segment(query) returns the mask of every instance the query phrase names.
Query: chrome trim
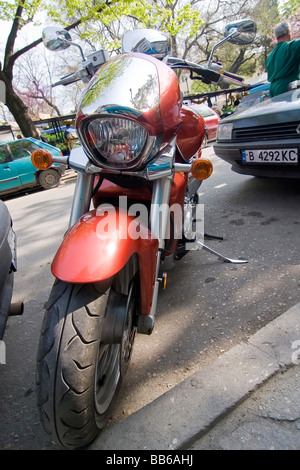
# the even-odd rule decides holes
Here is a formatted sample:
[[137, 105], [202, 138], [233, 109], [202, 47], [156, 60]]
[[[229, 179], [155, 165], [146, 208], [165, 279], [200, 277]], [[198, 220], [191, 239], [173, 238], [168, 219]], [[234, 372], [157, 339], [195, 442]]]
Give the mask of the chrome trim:
[[168, 226], [169, 222], [169, 205], [172, 177], [163, 177], [165, 178], [158, 179], [154, 182], [153, 187], [151, 206], [150, 221], [150, 229], [153, 234], [158, 238], [159, 242], [159, 249], [163, 249], [165, 245], [165, 240]]
[[89, 175], [79, 172], [76, 179], [76, 184], [74, 192], [74, 196], [73, 200], [69, 224], [69, 228], [73, 226], [82, 215], [89, 211], [92, 193], [94, 181], [94, 175]]
[[88, 157], [83, 146], [81, 146], [72, 149], [70, 154], [69, 161], [69, 167], [79, 172], [89, 174], [98, 174], [102, 172], [102, 168], [93, 164]]
[[71, 150], [69, 158], [69, 167], [80, 172], [86, 172], [87, 165], [89, 164], [89, 160], [86, 154], [83, 146], [79, 146], [81, 147], [76, 147]]
[[167, 230], [169, 226], [169, 216], [170, 218], [169, 206], [170, 194], [172, 181], [172, 177], [168, 176], [161, 179], [156, 180], [153, 185], [150, 219], [150, 231], [157, 237], [159, 241], [156, 265], [156, 271], [154, 287], [152, 297], [152, 303], [150, 313], [145, 317], [139, 316], [138, 331], [145, 334], [150, 334], [154, 326], [157, 304], [159, 289], [159, 281], [158, 279], [161, 261], [161, 251], [164, 249]]
[[176, 139], [174, 138], [172, 142], [168, 145], [165, 148], [157, 158], [153, 159], [153, 161], [149, 163], [146, 169], [146, 178], [149, 180], [153, 180], [169, 176], [172, 174], [172, 171], [175, 153], [176, 147]]
[[82, 99], [79, 111], [86, 117], [95, 115], [105, 112], [111, 116], [118, 114], [137, 120], [143, 113], [159, 106], [160, 97], [159, 88], [159, 84], [156, 67], [153, 63], [133, 54], [119, 56], [106, 63], [92, 79]]
[[191, 164], [174, 163], [174, 171], [176, 172], [180, 172], [189, 173], [191, 169]]
[[[96, 114], [91, 118], [86, 118], [82, 121], [78, 130], [79, 138], [85, 150], [89, 157], [95, 165], [99, 165], [103, 169], [115, 171], [124, 171], [137, 170], [142, 167], [148, 164], [148, 163], [157, 153], [161, 144], [162, 139], [162, 135], [155, 136], [151, 136], [148, 134], [142, 151], [141, 152], [140, 157], [135, 159], [137, 160], [132, 163], [130, 163], [125, 167], [119, 167], [116, 165], [107, 164], [101, 161], [94, 153], [86, 141], [86, 136], [85, 127], [87, 124], [87, 122], [103, 117], [107, 116], [112, 117], [110, 113], [105, 112], [105, 110], [101, 110], [101, 114]], [[116, 118], [128, 119], [129, 121], [129, 116], [125, 116], [120, 113], [116, 113], [112, 115]], [[134, 122], [138, 122], [135, 119]], [[133, 119], [130, 117], [131, 121]]]
[[97, 166], [90, 161], [83, 146], [77, 147], [71, 150], [69, 161], [69, 167], [79, 172], [87, 174], [118, 174], [135, 176], [140, 178], [144, 178], [151, 181], [169, 176], [171, 176], [175, 166], [175, 171], [182, 171], [187, 172], [191, 169], [189, 164], [182, 164], [182, 167], [177, 166], [181, 164], [173, 164], [176, 147], [175, 146], [176, 140], [175, 138], [171, 144], [166, 144], [164, 149], [158, 157], [153, 159], [153, 161], [149, 163], [147, 167], [141, 170], [134, 171], [111, 169]]
[[0, 184], [4, 184], [8, 182], [19, 180], [19, 176], [15, 177], [9, 178], [3, 181], [0, 181]]

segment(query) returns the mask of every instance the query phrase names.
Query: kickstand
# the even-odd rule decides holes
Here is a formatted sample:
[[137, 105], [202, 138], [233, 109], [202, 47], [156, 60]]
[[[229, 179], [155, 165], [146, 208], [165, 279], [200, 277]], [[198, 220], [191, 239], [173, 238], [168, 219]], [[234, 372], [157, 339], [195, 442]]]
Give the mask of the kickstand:
[[218, 236], [213, 235], [206, 233], [204, 233], [204, 239], [207, 240], [222, 240], [225, 238]]
[[203, 247], [201, 248], [219, 257], [219, 259], [223, 260], [225, 262], [237, 264], [241, 264], [248, 263], [248, 260], [242, 259], [231, 259], [224, 256], [220, 254], [214, 250], [203, 244], [199, 242], [197, 243], [201, 246]]

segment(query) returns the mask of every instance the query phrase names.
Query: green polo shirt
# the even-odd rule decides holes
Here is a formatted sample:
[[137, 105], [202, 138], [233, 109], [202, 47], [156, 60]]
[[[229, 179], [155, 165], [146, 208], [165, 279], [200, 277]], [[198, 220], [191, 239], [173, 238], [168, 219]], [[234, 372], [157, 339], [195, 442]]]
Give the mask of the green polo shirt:
[[268, 80], [271, 84], [270, 87], [270, 96], [275, 96], [288, 91], [288, 84], [295, 80], [300, 80], [300, 39], [299, 39], [288, 42], [279, 42], [269, 56], [267, 60], [266, 67], [268, 75]]

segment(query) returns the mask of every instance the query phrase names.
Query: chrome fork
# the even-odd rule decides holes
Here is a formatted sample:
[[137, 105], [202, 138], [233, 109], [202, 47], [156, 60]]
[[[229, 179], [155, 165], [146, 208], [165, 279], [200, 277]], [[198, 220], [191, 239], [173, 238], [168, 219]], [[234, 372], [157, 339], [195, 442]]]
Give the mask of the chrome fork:
[[94, 174], [87, 174], [80, 172], [77, 173], [76, 183], [69, 222], [69, 228], [73, 226], [76, 221], [90, 209], [90, 205], [93, 187], [94, 179]]

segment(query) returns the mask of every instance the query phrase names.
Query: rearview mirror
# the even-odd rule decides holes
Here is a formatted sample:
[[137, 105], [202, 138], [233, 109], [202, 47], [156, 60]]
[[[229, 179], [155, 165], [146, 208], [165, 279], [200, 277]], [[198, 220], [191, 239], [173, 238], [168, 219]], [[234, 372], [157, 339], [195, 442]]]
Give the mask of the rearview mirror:
[[60, 51], [65, 49], [69, 47], [72, 43], [72, 39], [70, 33], [66, 30], [58, 26], [57, 27], [53, 26], [50, 26], [43, 29], [42, 37], [45, 47], [52, 51]]
[[238, 45], [245, 45], [251, 43], [254, 39], [256, 35], [257, 28], [256, 24], [253, 20], [247, 19], [249, 20], [242, 20], [231, 23], [226, 25], [224, 33], [224, 38], [226, 38], [228, 42]]

